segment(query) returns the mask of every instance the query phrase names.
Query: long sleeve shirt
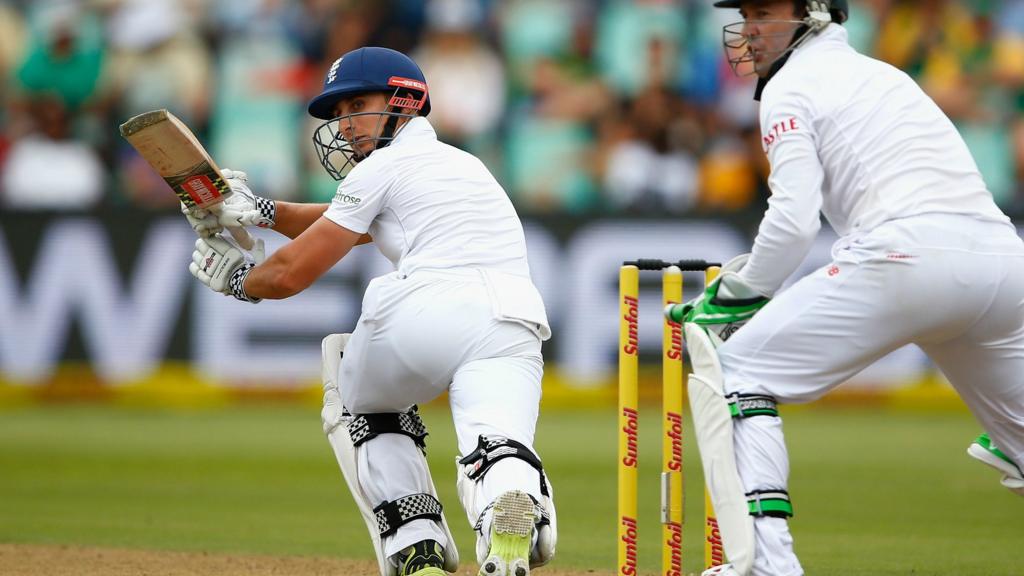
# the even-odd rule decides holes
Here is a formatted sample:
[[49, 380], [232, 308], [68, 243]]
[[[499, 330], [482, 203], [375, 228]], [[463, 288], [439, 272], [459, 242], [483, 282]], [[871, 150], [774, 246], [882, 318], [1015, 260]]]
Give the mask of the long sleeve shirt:
[[968, 149], [951, 121], [908, 75], [890, 65], [857, 53], [848, 43], [846, 30], [834, 23], [796, 49], [786, 63], [767, 84], [762, 94], [760, 117], [763, 147], [771, 164], [769, 207], [760, 225], [749, 261], [739, 274], [751, 287], [771, 296], [804, 259], [820, 227], [819, 212], [823, 214], [843, 241], [868, 232], [886, 221], [930, 213], [957, 213], [991, 221], [1011, 222], [995, 204]]

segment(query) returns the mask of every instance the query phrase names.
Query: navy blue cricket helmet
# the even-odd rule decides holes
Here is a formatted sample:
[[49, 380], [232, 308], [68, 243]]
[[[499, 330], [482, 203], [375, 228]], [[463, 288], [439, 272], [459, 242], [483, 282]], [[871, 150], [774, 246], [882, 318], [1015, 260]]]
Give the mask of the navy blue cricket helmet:
[[[411, 58], [397, 51], [380, 47], [365, 47], [347, 53], [332, 64], [326, 76], [322, 92], [309, 103], [308, 110], [311, 115], [324, 121], [313, 133], [313, 143], [319, 160], [331, 177], [340, 181], [360, 162], [369, 156], [375, 150], [388, 146], [394, 139], [404, 123], [419, 116], [426, 116], [430, 110], [428, 87], [423, 73]], [[342, 99], [369, 93], [384, 93], [388, 95], [387, 105], [383, 111], [361, 111], [335, 117], [336, 106]], [[354, 126], [355, 118], [376, 116], [377, 127], [372, 134], [357, 134]], [[346, 131], [355, 141], [346, 141]]]
[[335, 105], [339, 100], [352, 95], [371, 92], [390, 92], [403, 88], [420, 93], [420, 99], [408, 98], [391, 104], [418, 110], [420, 116], [425, 116], [431, 111], [426, 79], [418, 66], [412, 59], [398, 51], [381, 47], [364, 47], [349, 52], [334, 62], [326, 75], [322, 92], [310, 101], [307, 111], [314, 117], [325, 120], [333, 118]]

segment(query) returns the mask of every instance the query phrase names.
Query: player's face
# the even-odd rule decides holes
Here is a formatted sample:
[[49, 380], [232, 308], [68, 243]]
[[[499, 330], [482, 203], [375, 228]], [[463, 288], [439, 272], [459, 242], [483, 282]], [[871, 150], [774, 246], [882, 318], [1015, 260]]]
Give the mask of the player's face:
[[792, 0], [771, 0], [742, 2], [740, 10], [743, 21], [741, 34], [745, 39], [756, 74], [761, 77], [767, 76], [773, 64], [785, 51], [791, 42], [796, 28], [800, 25], [802, 16], [794, 13], [795, 7]]
[[335, 117], [346, 117], [338, 122], [338, 135], [351, 144], [353, 149], [363, 156], [367, 155], [375, 149], [377, 142], [387, 118], [383, 113], [387, 107], [388, 97], [382, 93], [367, 93], [342, 99], [336, 105], [334, 112]]

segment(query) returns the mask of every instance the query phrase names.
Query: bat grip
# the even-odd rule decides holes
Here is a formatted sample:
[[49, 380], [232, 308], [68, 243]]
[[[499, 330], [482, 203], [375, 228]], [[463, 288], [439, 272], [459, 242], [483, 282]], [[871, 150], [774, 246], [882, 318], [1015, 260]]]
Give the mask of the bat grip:
[[[251, 250], [255, 245], [255, 240], [244, 227], [226, 227], [239, 246], [246, 250]], [[219, 214], [222, 208], [222, 204], [217, 204], [207, 208], [216, 214]]]
[[228, 229], [235, 241], [245, 250], [250, 250], [254, 247], [255, 243], [254, 239], [245, 228], [239, 227], [228, 227]]

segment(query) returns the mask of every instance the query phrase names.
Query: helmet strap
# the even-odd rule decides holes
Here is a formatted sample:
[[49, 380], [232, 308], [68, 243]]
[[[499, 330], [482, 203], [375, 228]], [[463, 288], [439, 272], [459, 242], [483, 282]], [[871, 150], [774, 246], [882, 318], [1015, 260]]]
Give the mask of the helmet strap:
[[[398, 128], [398, 122], [399, 118], [405, 117], [400, 108], [393, 112], [386, 109], [385, 112], [388, 117], [381, 130], [380, 139], [384, 142], [378, 146], [381, 148], [388, 146], [394, 138]], [[399, 94], [402, 89], [396, 89], [389, 99], [389, 101]]]
[[381, 132], [380, 136], [384, 143], [379, 147], [385, 147], [389, 145], [394, 138], [399, 116], [395, 115], [388, 115], [388, 119], [386, 120]]

